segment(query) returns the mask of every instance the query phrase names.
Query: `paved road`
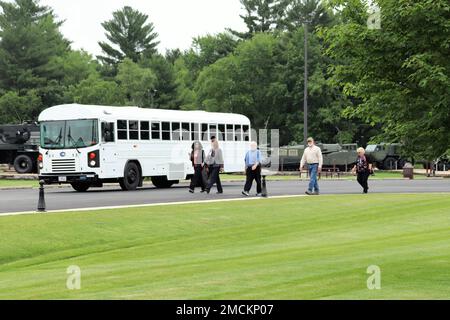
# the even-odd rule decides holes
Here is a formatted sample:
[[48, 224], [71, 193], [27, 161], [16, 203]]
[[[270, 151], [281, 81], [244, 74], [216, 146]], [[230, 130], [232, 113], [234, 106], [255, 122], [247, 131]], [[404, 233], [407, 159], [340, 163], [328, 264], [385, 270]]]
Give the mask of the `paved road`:
[[[227, 199], [241, 197], [242, 183], [234, 182], [224, 183], [224, 195], [216, 195], [214, 188], [209, 196], [198, 192], [193, 195], [188, 193], [187, 185], [183, 184], [166, 190], [145, 187], [133, 192], [122, 192], [119, 187], [107, 187], [100, 189], [92, 189], [86, 193], [76, 193], [70, 187], [46, 189], [46, 202], [48, 210], [52, 210], [114, 206], [147, 204], [196, 200]], [[450, 192], [450, 180], [443, 180], [375, 180], [370, 182], [370, 193], [413, 193]], [[38, 189], [21, 189], [19, 190], [0, 190], [0, 213], [31, 211], [36, 209], [38, 198]], [[268, 188], [269, 196], [303, 194], [307, 185], [307, 181], [268, 181]], [[362, 191], [355, 181], [341, 180], [339, 181], [321, 181], [321, 194], [358, 194]]]

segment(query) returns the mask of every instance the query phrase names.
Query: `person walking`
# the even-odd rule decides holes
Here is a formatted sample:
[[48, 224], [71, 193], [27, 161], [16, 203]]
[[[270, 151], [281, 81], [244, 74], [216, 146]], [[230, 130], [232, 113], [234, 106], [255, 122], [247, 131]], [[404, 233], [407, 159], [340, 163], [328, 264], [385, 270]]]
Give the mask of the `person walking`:
[[372, 173], [373, 172], [372, 165], [369, 160], [367, 156], [365, 154], [365, 149], [363, 148], [358, 148], [357, 151], [358, 156], [357, 158], [356, 165], [353, 167], [352, 172], [357, 174], [357, 180], [363, 189], [363, 194], [367, 194], [369, 189], [368, 182], [369, 177]]
[[213, 139], [211, 145], [211, 149], [206, 159], [206, 163], [208, 167], [209, 171], [209, 181], [206, 188], [206, 192], [209, 194], [211, 189], [214, 184], [216, 184], [218, 190], [217, 194], [222, 194], [223, 190], [220, 179], [220, 173], [223, 172], [224, 165], [224, 161], [222, 149], [219, 148], [219, 144], [217, 139]]
[[204, 192], [206, 188], [206, 183], [203, 174], [205, 163], [205, 153], [202, 145], [199, 141], [195, 141], [192, 145], [192, 150], [190, 154], [190, 159], [192, 163], [194, 170], [194, 175], [192, 176], [189, 191], [190, 193], [194, 193], [197, 186], [201, 186], [201, 192]]
[[256, 196], [261, 196], [262, 191], [261, 180], [261, 163], [262, 159], [260, 150], [258, 150], [257, 142], [252, 141], [250, 147], [252, 148], [245, 154], [246, 182], [242, 194], [245, 196], [249, 196], [250, 191], [254, 180], [256, 181], [257, 191]]
[[310, 137], [307, 141], [308, 146], [305, 149], [301, 160], [300, 167], [300, 171], [304, 168], [306, 163], [309, 172], [310, 178], [308, 189], [305, 193], [308, 195], [318, 195], [320, 194], [317, 175], [321, 173], [323, 162], [323, 158], [321, 150], [318, 146], [315, 145], [314, 139]]

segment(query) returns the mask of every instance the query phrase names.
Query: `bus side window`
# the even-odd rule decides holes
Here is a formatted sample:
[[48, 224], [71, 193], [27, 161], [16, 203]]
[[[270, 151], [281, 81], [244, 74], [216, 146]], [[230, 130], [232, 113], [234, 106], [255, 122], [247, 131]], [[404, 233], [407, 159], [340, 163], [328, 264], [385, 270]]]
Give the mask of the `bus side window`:
[[141, 121], [140, 124], [140, 139], [143, 140], [150, 140], [150, 132], [149, 121]]
[[139, 121], [131, 121], [130, 119], [129, 124], [129, 139], [132, 140], [139, 140]]
[[235, 141], [242, 141], [242, 125], [235, 125], [235, 131], [234, 138], [235, 136]]
[[216, 137], [216, 139], [218, 135], [217, 134], [217, 125], [215, 124], [210, 124], [209, 126], [209, 130], [210, 138], [209, 136], [210, 140], [212, 137]]
[[113, 142], [115, 141], [114, 136], [114, 123], [109, 123], [103, 122], [101, 123], [102, 137], [102, 141], [105, 142]]
[[180, 122], [172, 122], [172, 140], [177, 141], [181, 140], [181, 139]]
[[128, 138], [128, 129], [127, 120], [119, 120], [117, 121], [118, 135], [118, 139], [121, 140], [127, 140]]
[[226, 140], [229, 141], [234, 141], [234, 126], [229, 124], [227, 124], [226, 127]]
[[225, 141], [225, 125], [223, 124], [219, 124], [218, 127], [218, 137], [220, 141]]
[[191, 123], [191, 139], [194, 141], [199, 141], [200, 139], [200, 125], [197, 123]]
[[152, 140], [159, 140], [161, 139], [160, 130], [160, 123], [158, 122], [152, 122], [151, 124]]
[[182, 123], [182, 140], [185, 141], [189, 141], [191, 137], [190, 130], [190, 124], [188, 123]]
[[243, 128], [244, 141], [250, 141], [250, 132], [249, 127], [248, 125], [244, 125]]
[[170, 122], [162, 122], [162, 140], [169, 141], [170, 141], [171, 136], [171, 132], [170, 129], [171, 125]]
[[202, 124], [201, 127], [202, 131], [201, 129], [201, 140], [203, 141], [207, 141], [208, 139], [208, 124]]

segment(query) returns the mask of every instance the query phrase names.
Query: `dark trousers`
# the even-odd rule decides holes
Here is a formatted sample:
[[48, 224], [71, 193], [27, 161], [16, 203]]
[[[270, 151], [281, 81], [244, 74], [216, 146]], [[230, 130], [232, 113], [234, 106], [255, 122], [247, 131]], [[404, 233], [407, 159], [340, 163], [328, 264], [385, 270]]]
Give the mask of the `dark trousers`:
[[211, 166], [213, 167], [209, 167], [209, 181], [207, 187], [208, 192], [212, 187], [215, 183], [216, 184], [218, 192], [222, 194], [223, 190], [220, 179], [220, 166]]
[[206, 186], [206, 184], [203, 175], [203, 167], [200, 165], [195, 165], [194, 168], [194, 174], [191, 179], [190, 188], [192, 190], [196, 189], [195, 188], [195, 187], [200, 186], [202, 190], [205, 190]]
[[368, 185], [368, 179], [370, 175], [370, 173], [365, 171], [363, 172], [358, 172], [357, 175], [357, 180], [359, 184], [360, 184], [364, 191], [365, 192], [367, 192], [369, 188]]
[[262, 191], [261, 180], [261, 168], [259, 165], [256, 170], [252, 170], [252, 167], [247, 167], [246, 172], [246, 182], [244, 187], [244, 191], [249, 192], [251, 189], [253, 181], [254, 179], [256, 182], [257, 188], [257, 192], [259, 195]]

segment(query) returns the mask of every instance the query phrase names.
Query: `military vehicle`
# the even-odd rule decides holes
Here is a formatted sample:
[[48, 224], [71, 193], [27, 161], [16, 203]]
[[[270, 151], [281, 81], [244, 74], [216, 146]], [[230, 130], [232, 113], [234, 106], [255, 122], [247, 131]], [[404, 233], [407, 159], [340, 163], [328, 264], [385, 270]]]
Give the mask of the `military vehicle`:
[[371, 144], [366, 147], [366, 155], [370, 157], [371, 161], [375, 164], [378, 169], [391, 170], [395, 170], [403, 168], [407, 161], [402, 155], [402, 145], [399, 143], [390, 143], [392, 144], [384, 143], [378, 144]]
[[[323, 167], [343, 171], [349, 171], [356, 162], [357, 154], [356, 150], [357, 148], [357, 144], [347, 144], [343, 145], [335, 144], [328, 144], [318, 143], [317, 146], [321, 148], [323, 156]], [[279, 171], [289, 171], [298, 170], [301, 158], [303, 155], [304, 149], [304, 145], [296, 145], [292, 146], [284, 146], [279, 148]]]
[[445, 154], [435, 161], [435, 169], [438, 171], [450, 171], [450, 154]]
[[37, 159], [39, 154], [38, 150], [39, 142], [39, 126], [35, 123], [27, 122], [20, 125], [0, 125], [0, 163], [12, 165], [17, 173], [26, 173], [37, 172]]

